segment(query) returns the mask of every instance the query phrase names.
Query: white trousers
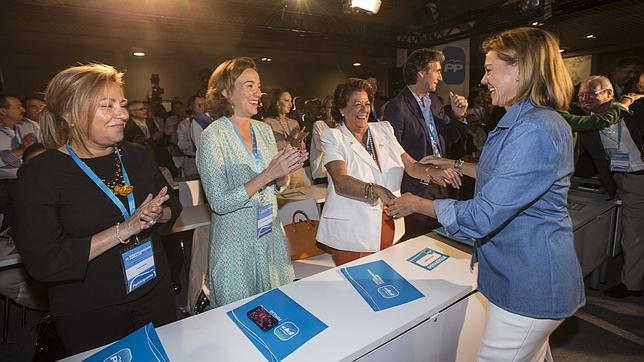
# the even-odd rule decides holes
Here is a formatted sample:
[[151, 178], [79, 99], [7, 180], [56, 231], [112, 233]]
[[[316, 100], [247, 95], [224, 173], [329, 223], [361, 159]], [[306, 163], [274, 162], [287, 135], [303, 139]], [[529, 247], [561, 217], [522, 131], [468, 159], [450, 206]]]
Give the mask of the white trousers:
[[489, 303], [486, 325], [480, 348], [476, 361], [553, 361], [548, 341], [551, 333], [562, 323], [563, 319], [558, 320], [546, 319], [536, 319], [511, 313]]

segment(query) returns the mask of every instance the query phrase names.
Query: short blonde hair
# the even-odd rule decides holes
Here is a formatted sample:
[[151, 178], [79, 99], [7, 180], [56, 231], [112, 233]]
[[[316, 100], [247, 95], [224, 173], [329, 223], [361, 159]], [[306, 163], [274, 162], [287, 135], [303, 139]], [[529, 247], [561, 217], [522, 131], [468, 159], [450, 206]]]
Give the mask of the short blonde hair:
[[210, 77], [206, 97], [207, 108], [214, 119], [224, 116], [229, 117], [233, 115], [233, 109], [227, 97], [223, 95], [224, 90], [228, 95], [229, 98], [232, 94], [235, 82], [246, 69], [253, 69], [257, 71], [256, 63], [250, 58], [244, 57], [239, 57], [224, 61], [215, 69]]
[[98, 108], [102, 93], [110, 83], [123, 88], [123, 73], [117, 71], [114, 67], [103, 64], [88, 64], [68, 68], [55, 75], [50, 81], [45, 92], [45, 99], [46, 105], [41, 117], [41, 130], [45, 147], [51, 149], [58, 148], [69, 141], [74, 141], [87, 152], [87, 141], [89, 137], [90, 127]]
[[510, 105], [528, 99], [536, 106], [543, 107], [551, 107], [559, 111], [568, 109], [573, 94], [573, 84], [559, 51], [559, 40], [549, 32], [538, 28], [522, 27], [504, 31], [490, 37], [484, 41], [482, 47], [485, 53], [495, 51], [498, 58], [510, 64], [517, 64], [519, 72], [519, 82], [516, 96], [507, 102]]

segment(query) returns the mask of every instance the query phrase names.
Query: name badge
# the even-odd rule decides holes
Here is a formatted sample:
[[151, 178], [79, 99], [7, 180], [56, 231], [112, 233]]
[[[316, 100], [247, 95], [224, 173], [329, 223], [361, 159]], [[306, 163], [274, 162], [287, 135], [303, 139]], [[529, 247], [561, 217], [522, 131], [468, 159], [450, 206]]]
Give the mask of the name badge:
[[122, 265], [125, 277], [126, 285], [126, 293], [128, 294], [146, 283], [156, 277], [156, 271], [154, 257], [154, 253], [151, 240], [149, 237], [141, 243], [136, 244], [123, 252], [122, 253]]
[[257, 226], [258, 234], [258, 238], [260, 238], [272, 231], [272, 222], [273, 216], [272, 203], [261, 205], [258, 209]]
[[610, 162], [610, 171], [615, 172], [628, 172], [630, 168], [629, 159], [629, 154], [622, 152], [616, 152], [611, 155]]

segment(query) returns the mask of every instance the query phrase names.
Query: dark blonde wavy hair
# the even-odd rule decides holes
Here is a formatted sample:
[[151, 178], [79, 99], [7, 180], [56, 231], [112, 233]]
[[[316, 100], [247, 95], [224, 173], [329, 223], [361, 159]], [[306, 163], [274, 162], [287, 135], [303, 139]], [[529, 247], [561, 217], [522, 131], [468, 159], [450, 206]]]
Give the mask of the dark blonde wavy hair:
[[528, 99], [537, 107], [550, 107], [560, 111], [566, 110], [571, 102], [573, 91], [573, 84], [559, 51], [559, 41], [552, 33], [538, 28], [522, 27], [504, 31], [490, 37], [483, 42], [482, 48], [485, 53], [495, 51], [498, 58], [510, 64], [518, 64], [519, 79], [517, 93], [514, 98], [508, 101], [509, 105]]
[[227, 97], [223, 95], [224, 90], [230, 97], [233, 91], [235, 82], [240, 75], [247, 69], [253, 69], [257, 71], [256, 63], [250, 58], [246, 57], [239, 57], [224, 61], [214, 70], [210, 77], [206, 97], [207, 106], [211, 116], [215, 119], [219, 118], [223, 116], [229, 117], [233, 115], [233, 108]]
[[123, 88], [123, 74], [107, 64], [90, 64], [70, 67], [56, 74], [50, 81], [45, 92], [45, 99], [46, 105], [41, 116], [41, 129], [44, 147], [55, 150], [70, 140], [86, 151], [88, 151], [87, 144], [89, 137], [90, 127], [99, 106], [99, 102], [109, 84], [114, 84]]

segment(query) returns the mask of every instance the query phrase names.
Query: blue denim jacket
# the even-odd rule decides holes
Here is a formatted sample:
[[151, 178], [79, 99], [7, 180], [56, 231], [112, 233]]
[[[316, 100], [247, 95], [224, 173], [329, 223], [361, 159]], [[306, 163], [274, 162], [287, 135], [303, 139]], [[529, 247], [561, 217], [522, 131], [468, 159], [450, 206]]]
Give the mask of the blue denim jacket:
[[494, 304], [510, 312], [534, 318], [560, 319], [570, 316], [585, 303], [582, 274], [574, 247], [571, 221], [567, 209], [567, 198], [573, 166], [573, 150], [571, 129], [560, 115], [552, 109], [536, 107], [527, 100], [513, 105], [490, 134], [483, 148], [477, 171], [475, 197], [468, 201], [436, 200], [434, 206], [439, 221], [450, 234], [478, 239], [479, 248], [474, 250], [479, 264], [478, 289]]

